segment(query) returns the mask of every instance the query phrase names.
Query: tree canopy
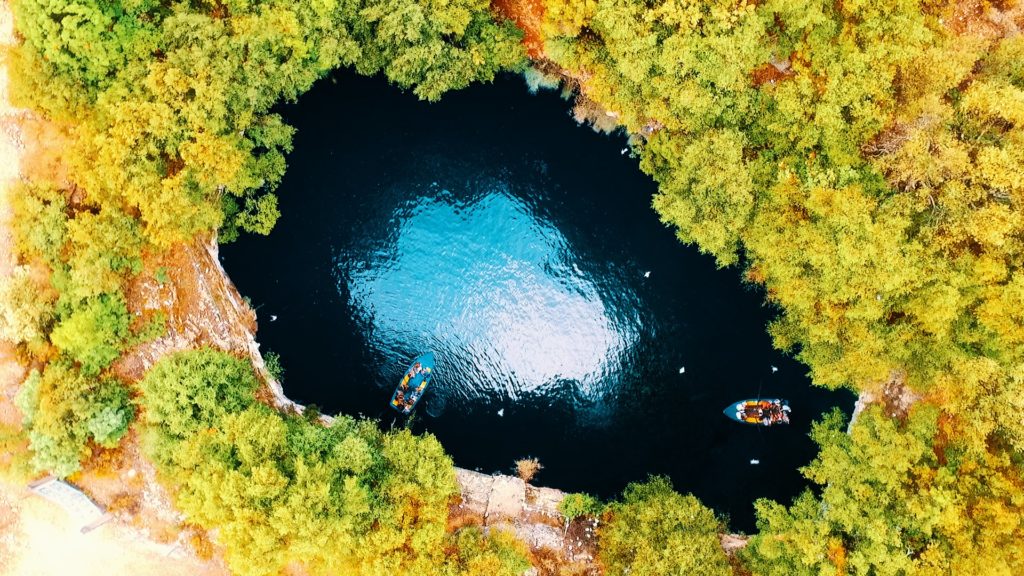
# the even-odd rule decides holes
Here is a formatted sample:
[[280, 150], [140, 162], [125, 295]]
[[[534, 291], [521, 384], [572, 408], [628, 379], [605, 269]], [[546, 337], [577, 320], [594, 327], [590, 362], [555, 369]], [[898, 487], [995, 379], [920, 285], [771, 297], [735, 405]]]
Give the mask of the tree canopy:
[[698, 576], [728, 576], [733, 574], [719, 542], [719, 533], [724, 525], [713, 512], [691, 495], [680, 495], [673, 490], [670, 482], [665, 477], [653, 477], [648, 482], [630, 484], [625, 490], [621, 501], [609, 504], [604, 513], [604, 522], [599, 528], [599, 560], [607, 574], [620, 575], [653, 576], [675, 574], [684, 574]]
[[[652, 206], [683, 240], [714, 256], [720, 265], [740, 265], [749, 281], [763, 285], [781, 315], [769, 328], [776, 344], [806, 362], [815, 384], [880, 394], [885, 381], [906, 385], [923, 404], [906, 419], [872, 408], [844, 435], [833, 416], [815, 430], [822, 454], [804, 473], [824, 488], [820, 499], [808, 492], [788, 508], [764, 501], [758, 505], [761, 534], [745, 558], [756, 574], [862, 574], [1019, 573], [1021, 548], [1015, 544], [1022, 487], [1008, 479], [1019, 476], [1024, 446], [1020, 287], [1024, 149], [1022, 60], [1024, 41], [1009, 28], [977, 24], [955, 4], [895, 0], [878, 3], [594, 0], [585, 2], [544, 0], [544, 53], [580, 91], [579, 106], [597, 108], [583, 117], [611, 117], [629, 132], [641, 167], [660, 184]], [[988, 22], [1010, 17], [1004, 4], [987, 13]], [[977, 553], [982, 543], [1000, 551], [987, 563]]]
[[[901, 381], [923, 400], [906, 414], [870, 407], [845, 434], [839, 416], [829, 416], [813, 432], [821, 454], [803, 473], [820, 487], [788, 505], [759, 501], [759, 533], [741, 559], [754, 574], [1020, 574], [1024, 390], [1024, 211], [1024, 38], [1005, 22], [1008, 2], [986, 5], [987, 26], [956, 3], [891, 0], [880, 2], [688, 0], [542, 0], [543, 68], [569, 78], [589, 116], [628, 130], [642, 169], [660, 184], [653, 207], [679, 236], [762, 286], [782, 315], [768, 328], [777, 346], [795, 352], [819, 385], [877, 392], [884, 381]], [[132, 321], [124, 283], [142, 271], [142, 255], [217, 232], [225, 242], [244, 232], [269, 233], [280, 211], [274, 189], [284, 173], [293, 131], [271, 107], [297, 97], [339, 65], [379, 74], [426, 100], [522, 65], [521, 31], [494, 17], [483, 0], [374, 0], [181, 3], [13, 0], [12, 7], [22, 43], [6, 54], [14, 102], [44, 116], [61, 134], [63, 171], [20, 184], [12, 197], [18, 266], [0, 285], [0, 336], [16, 343], [36, 367], [18, 393], [25, 438], [3, 433], [4, 446], [28, 442], [31, 467], [67, 476], [97, 448], [116, 445], [134, 417], [131, 389], [111, 375], [110, 364], [135, 340], [153, 335]], [[331, 426], [274, 411], [252, 399], [257, 382], [247, 362], [202, 349], [159, 362], [140, 385], [150, 452], [189, 518], [219, 533], [232, 568], [242, 574], [273, 574], [297, 562], [310, 574], [517, 574], [525, 567], [522, 547], [507, 535], [445, 530], [447, 506], [455, 490], [451, 463], [434, 437], [382, 432], [371, 422], [341, 417]], [[722, 523], [695, 499], [656, 479], [631, 487], [605, 510], [599, 561], [613, 574], [724, 574], [729, 569], [716, 541]], [[567, 503], [569, 512], [594, 512], [598, 504], [580, 497]]]
[[296, 563], [312, 574], [349, 574], [386, 575], [409, 574], [516, 576], [528, 565], [521, 543], [499, 534], [486, 539], [472, 528], [449, 535], [446, 527], [449, 502], [458, 494], [453, 465], [433, 436], [414, 436], [406, 430], [382, 433], [374, 422], [340, 416], [327, 426], [304, 417], [284, 415], [254, 400], [256, 378], [248, 361], [207, 349], [180, 353], [160, 361], [142, 381], [144, 420], [149, 432], [148, 450], [173, 488], [178, 506], [195, 522], [208, 529], [217, 529], [233, 572], [246, 575], [275, 574]]
[[757, 501], [759, 532], [744, 556], [756, 573], [768, 575], [867, 574], [962, 574], [995, 575], [1019, 573], [1024, 567], [1019, 541], [1024, 533], [1024, 511], [1018, 482], [1024, 472], [1021, 462], [1004, 452], [978, 454], [966, 449], [963, 442], [941, 436], [940, 410], [922, 404], [902, 422], [889, 418], [878, 405], [867, 409], [847, 435], [842, 416], [836, 412], [815, 426], [813, 435], [822, 452], [803, 472], [822, 489], [820, 498], [806, 491], [789, 508], [767, 500]]
[[20, 388], [16, 402], [24, 418], [24, 424], [32, 454], [31, 462], [35, 472], [48, 471], [62, 477], [72, 474], [80, 468], [80, 462], [92, 454], [94, 447], [110, 448], [116, 446], [127, 430], [135, 415], [128, 388], [115, 379], [89, 376], [67, 362], [58, 361], [49, 363], [42, 372], [33, 370]]
[[916, 390], [932, 389], [943, 374], [980, 356], [1000, 364], [1003, 380], [1022, 362], [1015, 332], [1021, 325], [1009, 303], [1016, 291], [1015, 262], [1022, 260], [1019, 243], [1022, 150], [1018, 106], [1024, 99], [1018, 59], [1022, 44], [1018, 37], [980, 38], [954, 34], [940, 23], [943, 7], [898, 1], [879, 6], [827, 3], [661, 2], [638, 4], [622, 0], [602, 0], [571, 9], [560, 0], [546, 1], [547, 55], [580, 81], [582, 94], [633, 133], [642, 168], [660, 183], [653, 206], [684, 240], [715, 256], [721, 265], [743, 263], [749, 279], [763, 284], [784, 313], [771, 329], [777, 345], [797, 351], [819, 385], [868, 388], [901, 370]]
[[426, 99], [437, 99], [443, 92], [492, 79], [497, 71], [517, 67], [524, 57], [516, 27], [494, 20], [481, 0], [442, 2], [407, 0], [324, 2], [231, 2], [208, 4], [167, 4], [145, 1], [122, 4], [19, 0], [13, 4], [18, 30], [25, 39], [10, 59], [19, 103], [39, 110], [56, 121], [74, 123], [73, 145], [67, 157], [78, 186], [87, 192], [86, 204], [135, 214], [144, 240], [163, 247], [215, 228], [223, 228], [228, 239], [240, 230], [268, 234], [279, 213], [272, 191], [285, 169], [284, 154], [290, 149], [292, 132], [270, 108], [279, 101], [295, 99], [334, 67], [353, 65], [366, 75], [383, 71], [392, 81]]
[[20, 264], [14, 275], [0, 282], [0, 335], [21, 346], [28, 359], [44, 364], [57, 357], [87, 378], [100, 378], [115, 359], [132, 344], [159, 334], [156, 323], [134, 322], [124, 290], [125, 283], [142, 272], [142, 256], [215, 232], [226, 242], [243, 232], [269, 233], [280, 213], [274, 189], [284, 172], [293, 130], [269, 109], [280, 101], [293, 100], [335, 67], [352, 66], [367, 74], [382, 71], [397, 84], [429, 100], [474, 81], [489, 81], [499, 70], [516, 68], [524, 58], [515, 26], [495, 20], [479, 0], [444, 2], [408, 0], [323, 2], [237, 2], [168, 4], [146, 0], [128, 3], [15, 0], [11, 5], [22, 42], [7, 53], [12, 100], [46, 118], [64, 138], [57, 173], [34, 173], [12, 193], [14, 236]]

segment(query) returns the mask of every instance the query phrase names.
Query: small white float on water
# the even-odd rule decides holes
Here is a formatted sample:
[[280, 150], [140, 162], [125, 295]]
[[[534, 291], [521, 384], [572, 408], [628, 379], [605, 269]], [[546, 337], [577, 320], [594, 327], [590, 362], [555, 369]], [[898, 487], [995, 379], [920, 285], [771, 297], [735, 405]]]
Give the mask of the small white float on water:
[[685, 372], [685, 366], [683, 366], [679, 368], [679, 374], [684, 374]]
[[750, 462], [751, 465], [757, 465], [761, 462], [757, 459], [751, 459]]
[[499, 409], [497, 413], [499, 417], [503, 417], [504, 413], [504, 409], [502, 408], [503, 409]]

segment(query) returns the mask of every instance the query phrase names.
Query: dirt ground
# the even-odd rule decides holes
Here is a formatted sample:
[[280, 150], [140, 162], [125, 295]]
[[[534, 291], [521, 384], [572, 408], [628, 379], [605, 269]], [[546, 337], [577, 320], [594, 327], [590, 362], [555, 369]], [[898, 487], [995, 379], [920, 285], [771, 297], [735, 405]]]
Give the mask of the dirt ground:
[[141, 538], [138, 532], [114, 522], [105, 524], [86, 534], [80, 533], [80, 526], [60, 507], [17, 487], [0, 484], [0, 574], [15, 576], [47, 576], [63, 574], [75, 574], [81, 576], [103, 576], [115, 574], [175, 576], [211, 576], [223, 573], [203, 562], [189, 557], [179, 557], [180, 550]]

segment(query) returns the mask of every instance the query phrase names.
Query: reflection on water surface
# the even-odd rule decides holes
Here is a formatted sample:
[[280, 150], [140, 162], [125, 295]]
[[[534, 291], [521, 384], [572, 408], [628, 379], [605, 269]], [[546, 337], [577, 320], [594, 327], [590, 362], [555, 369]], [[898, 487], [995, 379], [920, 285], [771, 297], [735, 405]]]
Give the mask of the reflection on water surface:
[[466, 406], [485, 399], [488, 403], [514, 402], [526, 395], [568, 395], [598, 402], [614, 389], [622, 354], [633, 346], [641, 329], [635, 296], [627, 285], [615, 300], [607, 303], [597, 287], [612, 282], [595, 282], [578, 267], [572, 248], [558, 229], [531, 211], [527, 203], [510, 195], [506, 184], [497, 180], [467, 200], [435, 187], [397, 207], [390, 218], [392, 233], [370, 249], [357, 254], [345, 250], [337, 260], [340, 281], [345, 283], [354, 309], [370, 343], [385, 357], [402, 358], [417, 350], [434, 350], [438, 356], [440, 377], [431, 395], [449, 406], [453, 399]]

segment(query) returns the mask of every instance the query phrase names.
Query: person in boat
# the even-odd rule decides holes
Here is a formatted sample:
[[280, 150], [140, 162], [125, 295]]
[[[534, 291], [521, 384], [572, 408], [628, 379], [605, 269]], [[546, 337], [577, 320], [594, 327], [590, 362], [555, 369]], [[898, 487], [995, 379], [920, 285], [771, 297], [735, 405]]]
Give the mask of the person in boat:
[[783, 423], [789, 424], [788, 414], [789, 410], [788, 405], [783, 405], [780, 400], [776, 400], [772, 403], [772, 407], [770, 412], [771, 416], [772, 424]]
[[420, 369], [420, 363], [419, 362], [413, 364], [409, 371], [403, 379], [403, 386], [410, 380], [414, 378], [419, 373]]
[[754, 423], [763, 421], [764, 417], [764, 412], [762, 408], [759, 404], [745, 404], [737, 414], [738, 419], [747, 422]]

